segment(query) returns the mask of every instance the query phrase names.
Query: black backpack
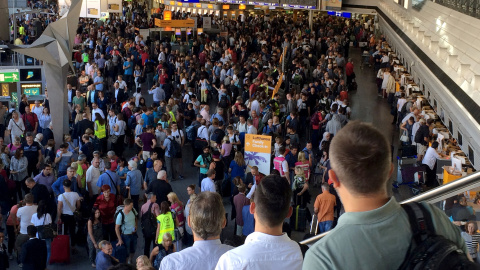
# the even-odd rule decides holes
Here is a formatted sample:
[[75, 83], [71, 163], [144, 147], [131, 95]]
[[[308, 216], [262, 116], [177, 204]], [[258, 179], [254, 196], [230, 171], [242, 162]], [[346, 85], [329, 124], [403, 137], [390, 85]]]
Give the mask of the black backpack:
[[469, 260], [466, 254], [452, 241], [441, 235], [437, 235], [435, 231], [430, 213], [421, 203], [410, 203], [406, 204], [401, 204], [406, 213], [407, 213], [412, 231], [412, 240], [404, 260], [399, 269], [452, 269], [461, 270], [480, 269], [477, 265]]
[[173, 158], [179, 158], [181, 155], [181, 149], [180, 145], [175, 139], [167, 138], [171, 142], [168, 150], [168, 154]]
[[225, 132], [222, 129], [218, 128], [212, 133], [211, 140], [217, 142], [215, 143], [220, 144], [225, 136]]
[[141, 218], [141, 222], [142, 230], [144, 237], [149, 237], [154, 238], [156, 234], [157, 227], [157, 223], [156, 218], [154, 214], [152, 214], [151, 210], [154, 203], [151, 203], [148, 209], [148, 211], [143, 214]]
[[228, 107], [228, 99], [226, 95], [223, 95], [220, 100], [219, 105], [219, 107], [224, 109]]

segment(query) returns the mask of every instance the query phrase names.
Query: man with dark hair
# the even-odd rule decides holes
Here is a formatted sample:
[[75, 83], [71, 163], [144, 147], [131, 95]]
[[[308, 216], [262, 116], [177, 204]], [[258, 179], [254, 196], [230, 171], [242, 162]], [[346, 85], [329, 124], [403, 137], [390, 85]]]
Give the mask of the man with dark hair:
[[58, 199], [57, 218], [59, 223], [63, 222], [65, 225], [65, 231], [69, 230], [67, 231], [70, 236], [72, 249], [75, 245], [76, 239], [75, 235], [76, 227], [76, 221], [74, 217], [74, 212], [80, 207], [81, 199], [77, 192], [73, 192], [71, 188], [73, 182], [66, 178], [63, 182], [63, 187], [65, 192], [59, 195]]
[[[312, 246], [306, 254], [303, 269], [398, 269], [409, 250], [412, 238], [412, 234], [408, 216], [394, 197], [390, 196], [387, 183], [394, 169], [391, 159], [390, 144], [380, 131], [368, 124], [357, 122], [351, 122], [339, 131], [333, 139], [330, 148], [330, 155], [331, 169], [328, 173], [333, 185], [341, 199], [345, 212], [339, 219], [336, 227], [327, 235]], [[440, 235], [452, 241], [468, 255], [466, 245], [459, 232], [441, 210], [426, 203], [421, 203], [425, 210], [429, 212], [435, 229], [435, 234]]]
[[37, 238], [37, 228], [30, 224], [27, 228], [27, 233], [30, 238], [22, 247], [20, 258], [22, 265], [22, 269], [31, 270], [42, 270], [46, 269], [47, 253], [47, 249], [46, 242]]
[[290, 217], [293, 210], [291, 206], [292, 191], [289, 184], [285, 178], [275, 175], [269, 175], [262, 179], [258, 184], [250, 205], [250, 213], [254, 215], [255, 221], [255, 232], [251, 233], [245, 240], [245, 244], [226, 253], [220, 258], [216, 268], [217, 270], [226, 269], [301, 269], [303, 261], [302, 251], [298, 243], [290, 239], [287, 235], [282, 232], [283, 224], [284, 220]]
[[130, 265], [133, 261], [133, 257], [136, 249], [137, 243], [137, 226], [138, 222], [137, 217], [137, 213], [133, 206], [133, 200], [128, 198], [124, 200], [124, 208], [117, 216], [115, 222], [115, 230], [118, 240], [117, 247], [124, 244], [129, 254], [127, 261]]
[[206, 191], [199, 193], [195, 199], [191, 203], [190, 209], [187, 221], [193, 232], [194, 242], [193, 246], [171, 254], [165, 257], [162, 261], [159, 270], [180, 270], [203, 269], [214, 269], [221, 255], [234, 247], [232, 247], [221, 243], [220, 238], [220, 234], [226, 223], [225, 214], [225, 210], [223, 205], [222, 198], [218, 193]]
[[28, 164], [27, 169], [28, 173], [28, 177], [32, 177], [31, 176], [33, 172], [34, 176], [38, 174], [40, 166], [43, 160], [43, 156], [41, 152], [41, 148], [38, 142], [35, 142], [33, 136], [34, 136], [32, 132], [27, 132], [26, 135], [26, 141], [24, 142], [23, 143], [21, 147], [24, 151], [24, 155], [28, 160]]

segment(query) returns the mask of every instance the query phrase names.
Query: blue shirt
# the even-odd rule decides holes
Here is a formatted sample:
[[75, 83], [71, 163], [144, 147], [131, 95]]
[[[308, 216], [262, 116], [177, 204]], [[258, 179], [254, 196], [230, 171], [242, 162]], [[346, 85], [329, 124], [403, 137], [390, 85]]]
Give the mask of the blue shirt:
[[128, 60], [124, 62], [123, 66], [126, 67], [130, 65], [130, 67], [124, 70], [124, 75], [133, 75], [133, 63]]
[[98, 91], [103, 91], [103, 82], [103, 77], [97, 76], [96, 78], [95, 76], [94, 83], [101, 82], [102, 82], [101, 84], [99, 84], [95, 85], [95, 90]]
[[174, 140], [173, 136], [169, 136], [164, 140], [163, 147], [165, 147], [165, 155], [166, 157], [170, 157], [169, 153], [171, 145], [171, 140]]
[[220, 121], [220, 122], [225, 123], [223, 117], [217, 113], [213, 114], [211, 117], [210, 122], [213, 122], [213, 119], [216, 118]]
[[[123, 214], [123, 217], [121, 213], [118, 214], [115, 223], [117, 225], [121, 225], [120, 230], [121, 228], [121, 234], [127, 234], [125, 235], [131, 234], [135, 232], [135, 223], [136, 225], [135, 218], [135, 209], [133, 209], [127, 214], [125, 214], [124, 210], [122, 210]], [[124, 221], [122, 225], [122, 223], [122, 216]]]
[[140, 193], [142, 182], [142, 176], [141, 172], [137, 169], [134, 170], [129, 172], [128, 171], [125, 183], [126, 186], [130, 186], [130, 194], [133, 195], [139, 195]]
[[233, 179], [238, 176], [240, 176], [243, 180], [245, 176], [245, 172], [246, 166], [241, 167], [233, 160], [232, 160], [229, 167], [230, 168], [232, 169], [231, 174], [231, 178]]
[[[54, 194], [59, 195], [63, 194], [65, 191], [63, 185], [63, 181], [69, 177], [66, 175], [63, 176], [58, 178], [52, 185], [52, 189], [54, 193]], [[71, 190], [75, 192], [79, 193], [79, 196], [82, 196], [79, 192], [77, 185], [77, 181], [75, 177], [72, 177], [72, 185]]]
[[112, 260], [110, 256], [110, 255], [103, 253], [105, 252], [99, 251], [96, 256], [96, 260], [95, 265], [96, 263], [96, 269], [101, 270], [107, 270], [111, 265], [112, 267]]
[[207, 177], [203, 179], [201, 183], [201, 192], [208, 191], [212, 192], [216, 192], [215, 184], [214, 184], [213, 180], [208, 177]]
[[143, 127], [145, 128], [147, 125], [151, 125], [149, 121], [149, 119], [148, 114], [147, 116], [144, 112], [141, 116], [141, 117], [144, 121]]
[[115, 173], [109, 170], [108, 169], [105, 173], [101, 174], [97, 182], [97, 187], [103, 187], [101, 186], [106, 185], [110, 186], [112, 195], [113, 194], [117, 194], [117, 185], [120, 186], [121, 182], [120, 177]]
[[254, 232], [254, 226], [255, 224], [254, 217], [250, 212], [249, 207], [250, 209], [250, 205], [244, 205], [242, 209], [242, 216], [244, 223], [243, 229], [242, 230], [242, 234], [246, 236]]
[[293, 169], [295, 168], [295, 164], [297, 161], [297, 157], [294, 156], [291, 151], [285, 156], [285, 158], [288, 164], [289, 168], [293, 168]]

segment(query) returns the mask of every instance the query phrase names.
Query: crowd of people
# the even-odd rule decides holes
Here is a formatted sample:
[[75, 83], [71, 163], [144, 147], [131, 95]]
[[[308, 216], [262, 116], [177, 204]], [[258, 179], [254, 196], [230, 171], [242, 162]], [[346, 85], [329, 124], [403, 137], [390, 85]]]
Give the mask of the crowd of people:
[[[67, 100], [70, 111], [70, 132], [62, 138], [54, 138], [48, 100], [30, 107], [27, 96], [22, 96], [18, 107], [3, 126], [8, 144], [1, 140], [0, 205], [6, 226], [8, 245], [0, 248], [0, 269], [7, 269], [10, 261], [15, 259], [25, 269], [45, 269], [48, 263], [59, 262], [55, 233], [66, 234], [74, 255], [82, 245], [87, 247], [90, 264], [97, 269], [168, 269], [282, 269], [345, 268], [343, 253], [349, 250], [348, 268], [385, 269], [402, 262], [400, 249], [407, 250], [410, 238], [404, 229], [400, 245], [380, 250], [368, 268], [363, 267], [366, 254], [360, 256], [354, 243], [363, 243], [362, 253], [379, 249], [367, 237], [385, 235], [372, 230], [370, 224], [379, 221], [371, 215], [349, 212], [382, 211], [381, 228], [393, 238], [397, 227], [408, 228], [406, 215], [399, 214], [400, 206], [385, 190], [391, 169], [390, 147], [383, 136], [371, 126], [359, 123], [350, 123], [349, 92], [356, 90], [354, 63], [349, 57], [350, 42], [373, 41], [372, 46], [381, 45], [382, 39], [374, 39], [374, 22], [326, 16], [316, 18], [311, 29], [305, 18], [295, 21], [289, 17], [276, 16], [267, 21], [261, 16], [244, 16], [226, 22], [214, 17], [228, 32], [228, 36], [204, 34], [194, 37], [183, 36], [178, 44], [160, 36], [142, 37], [136, 27], [138, 23], [147, 25], [147, 18], [139, 15], [143, 7], [134, 5], [131, 11], [104, 21], [85, 19], [79, 21], [75, 42], [78, 49], [74, 56], [76, 74], [67, 78]], [[272, 171], [265, 176], [258, 167], [245, 165], [245, 134], [260, 134], [272, 137]], [[309, 249], [289, 239], [291, 230], [302, 230], [300, 223], [315, 222], [308, 211], [313, 187], [323, 191], [314, 201], [313, 208], [321, 232], [329, 231], [336, 225], [335, 232]], [[171, 182], [185, 179], [185, 167], [198, 168], [198, 180], [187, 187], [188, 201], [182, 202], [177, 194], [185, 190], [173, 190]], [[452, 225], [433, 208], [429, 208], [443, 233], [465, 250], [465, 243], [452, 230]], [[230, 198], [235, 228], [235, 237], [221, 237], [228, 218], [221, 196]], [[138, 236], [144, 237], [143, 255], [136, 258]], [[298, 209], [306, 209], [304, 220], [298, 218]], [[273, 91], [282, 75], [281, 91]], [[384, 264], [383, 258], [389, 258], [390, 264]], [[176, 19], [189, 15], [176, 14]], [[32, 250], [42, 251], [32, 256]]]

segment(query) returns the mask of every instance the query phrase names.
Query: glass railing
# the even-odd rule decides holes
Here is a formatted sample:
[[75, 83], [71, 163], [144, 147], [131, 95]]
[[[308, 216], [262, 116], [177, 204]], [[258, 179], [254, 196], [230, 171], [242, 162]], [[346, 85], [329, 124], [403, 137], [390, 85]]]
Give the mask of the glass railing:
[[[400, 204], [412, 202], [426, 202], [435, 205], [445, 212], [451, 218], [453, 222], [460, 226], [464, 225], [466, 220], [480, 220], [480, 219], [475, 217], [480, 215], [480, 203], [475, 200], [477, 193], [480, 193], [480, 172], [476, 172], [449, 183], [440, 186], [401, 202]], [[454, 198], [461, 194], [465, 195], [466, 201], [466, 205], [463, 205], [459, 208], [452, 209]], [[326, 232], [304, 240], [300, 242], [302, 244], [311, 245], [329, 233]]]
[[476, 0], [431, 0], [431, 1], [444, 6], [462, 13], [476, 18], [480, 18], [480, 1]]

